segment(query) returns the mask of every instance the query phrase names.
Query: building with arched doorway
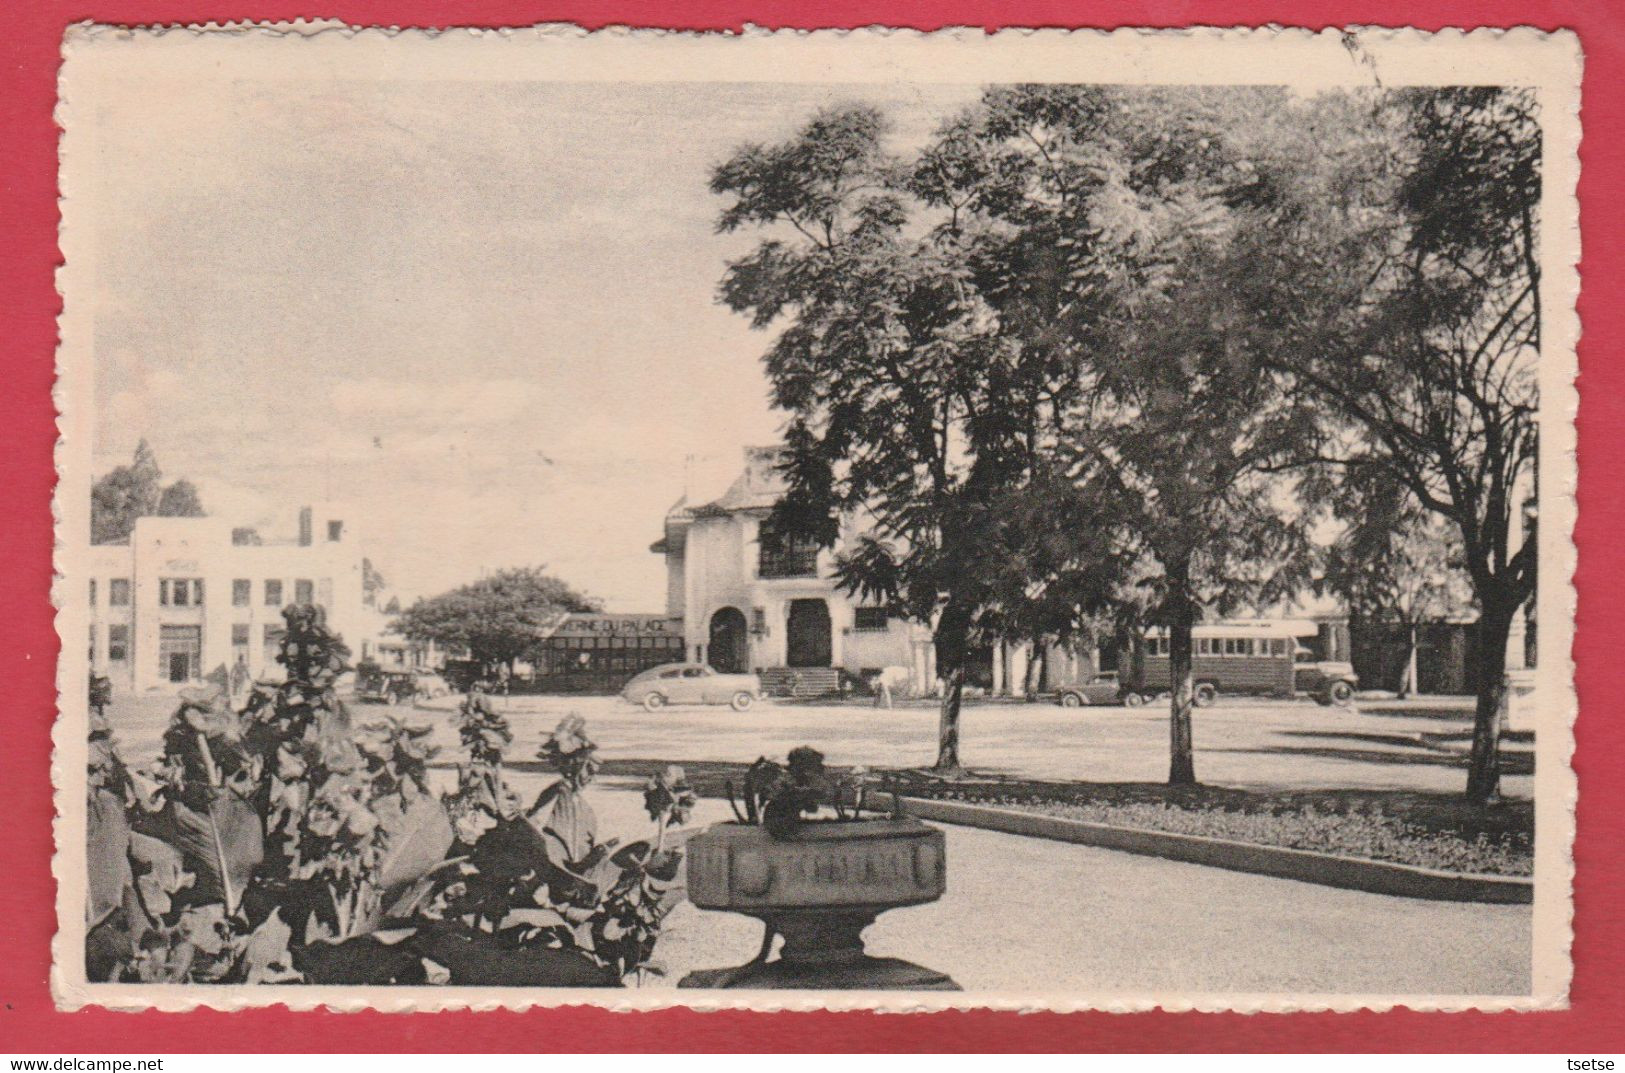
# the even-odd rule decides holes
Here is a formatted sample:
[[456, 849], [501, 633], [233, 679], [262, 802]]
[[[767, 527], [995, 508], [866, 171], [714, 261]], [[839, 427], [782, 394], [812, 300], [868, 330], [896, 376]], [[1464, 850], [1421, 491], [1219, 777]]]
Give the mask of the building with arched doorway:
[[841, 670], [862, 681], [884, 672], [898, 690], [928, 691], [936, 676], [929, 630], [889, 616], [884, 608], [841, 591], [832, 579], [833, 554], [815, 547], [763, 540], [762, 523], [785, 488], [775, 468], [778, 448], [748, 448], [743, 470], [720, 497], [692, 503], [686, 495], [666, 514], [664, 536], [650, 549], [665, 556], [668, 580], [667, 616], [682, 619], [686, 656], [724, 670], [761, 673], [769, 690], [821, 692], [838, 687]]

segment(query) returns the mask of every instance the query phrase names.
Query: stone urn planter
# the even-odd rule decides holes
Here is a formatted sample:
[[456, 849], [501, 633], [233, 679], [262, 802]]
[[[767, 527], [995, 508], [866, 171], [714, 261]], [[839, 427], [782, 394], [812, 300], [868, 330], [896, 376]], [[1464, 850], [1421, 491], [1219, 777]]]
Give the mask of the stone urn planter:
[[[861, 933], [882, 911], [934, 902], [945, 890], [945, 848], [943, 832], [910, 817], [895, 816], [804, 822], [789, 833], [775, 836], [766, 827], [742, 822], [717, 824], [687, 841], [687, 896], [697, 907], [742, 913], [763, 920], [767, 930], [761, 953], [751, 963], [735, 968], [692, 972], [679, 985], [692, 988], [959, 990], [948, 976], [899, 959], [870, 957], [864, 950]], [[779, 958], [768, 960], [774, 934], [785, 938]]]

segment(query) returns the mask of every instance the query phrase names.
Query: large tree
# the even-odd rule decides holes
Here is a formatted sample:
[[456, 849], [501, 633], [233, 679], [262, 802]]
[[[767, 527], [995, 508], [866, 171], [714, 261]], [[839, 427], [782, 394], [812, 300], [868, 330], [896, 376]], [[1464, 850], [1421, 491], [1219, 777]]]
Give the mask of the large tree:
[[165, 487], [159, 497], [155, 513], [161, 517], [203, 517], [205, 512], [200, 495], [195, 485], [183, 478]]
[[468, 652], [471, 658], [489, 668], [511, 665], [528, 654], [557, 627], [567, 613], [598, 611], [600, 604], [539, 567], [504, 569], [438, 596], [418, 600], [395, 619], [390, 630], [416, 643], [433, 643], [447, 649]]
[[126, 542], [134, 529], [137, 519], [150, 516], [187, 517], [202, 516], [205, 512], [196, 488], [187, 480], [181, 479], [166, 487], [162, 482], [162, 474], [150, 445], [143, 438], [137, 445], [130, 465], [117, 467], [94, 482], [91, 495], [91, 538], [94, 545]]
[[1417, 659], [1421, 627], [1429, 621], [1467, 614], [1472, 610], [1471, 588], [1462, 569], [1461, 539], [1447, 521], [1419, 506], [1409, 489], [1371, 468], [1356, 468], [1332, 491], [1342, 529], [1325, 555], [1318, 587], [1339, 597], [1353, 619], [1383, 628], [1397, 627], [1403, 634], [1406, 651], [1399, 693], [1406, 697], [1419, 688]]
[[[1284, 94], [1259, 90], [1157, 91], [1064, 86], [992, 88], [977, 108], [948, 127], [932, 155], [945, 162], [942, 200], [958, 217], [987, 220], [978, 279], [1009, 343], [1023, 353], [1059, 358], [1074, 389], [1045, 408], [1055, 427], [1045, 446], [1063, 466], [1074, 524], [1061, 534], [1093, 586], [1073, 607], [1104, 612], [1132, 638], [1147, 621], [1167, 628], [1170, 658], [1170, 782], [1194, 783], [1192, 629], [1204, 615], [1262, 606], [1293, 594], [1307, 581], [1313, 556], [1306, 533], [1313, 514], [1276, 470], [1313, 428], [1313, 414], [1263, 358], [1269, 337], [1255, 327], [1269, 315], [1252, 280], [1270, 211], [1270, 186], [1254, 164], [1258, 119], [1282, 107]], [[1069, 576], [1064, 566], [1048, 575], [1059, 583]]]
[[1017, 345], [980, 279], [984, 239], [948, 204], [932, 158], [905, 164], [885, 152], [886, 122], [874, 109], [859, 107], [820, 113], [784, 144], [745, 146], [713, 171], [712, 190], [729, 200], [718, 221], [725, 233], [752, 227], [763, 235], [755, 250], [728, 265], [720, 299], [759, 328], [779, 328], [765, 358], [775, 404], [790, 413], [783, 470], [789, 488], [768, 521], [768, 532], [838, 544], [844, 519], [861, 513], [868, 532], [837, 556], [836, 578], [849, 590], [884, 600], [894, 612], [932, 628], [942, 695], [937, 768], [958, 770], [960, 709], [967, 668], [976, 648], [996, 635], [997, 572], [1022, 534], [1010, 525], [1009, 501], [1033, 484], [1050, 426], [1041, 415], [1066, 406], [1076, 374], [1060, 352]]
[[[1479, 608], [1477, 701], [1467, 788], [1469, 798], [1486, 802], [1499, 794], [1499, 715], [1504, 691], [1504, 654], [1514, 618], [1535, 591], [1537, 547], [1524, 531], [1526, 505], [1532, 500], [1538, 449], [1538, 361], [1541, 342], [1540, 193], [1541, 135], [1534, 93], [1520, 88], [1459, 87], [1394, 91], [1368, 98], [1329, 98], [1317, 103], [1317, 123], [1304, 125], [1295, 185], [1283, 198], [1293, 202], [1296, 234], [1272, 248], [1279, 364], [1325, 407], [1328, 419], [1317, 461], [1346, 470], [1367, 470], [1400, 486], [1459, 532], [1463, 563]], [[1337, 153], [1318, 152], [1329, 139]]]

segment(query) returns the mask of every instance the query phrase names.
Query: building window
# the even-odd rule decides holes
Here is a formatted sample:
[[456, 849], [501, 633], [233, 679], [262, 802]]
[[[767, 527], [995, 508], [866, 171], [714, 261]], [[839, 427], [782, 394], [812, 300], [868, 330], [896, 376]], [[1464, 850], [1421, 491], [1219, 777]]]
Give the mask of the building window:
[[249, 606], [251, 599], [251, 581], [247, 579], [234, 579], [232, 583], [232, 605], [236, 607], [244, 607]]
[[97, 579], [91, 578], [88, 585], [89, 597], [89, 605], [94, 608], [97, 604]]
[[817, 576], [818, 543], [795, 539], [783, 540], [764, 533], [759, 540], [758, 576], [762, 578], [797, 578]]
[[203, 581], [199, 579], [186, 579], [160, 579], [160, 605], [173, 607], [202, 606], [204, 599]]
[[129, 605], [131, 595], [130, 580], [126, 578], [113, 578], [109, 580], [108, 597], [109, 606], [121, 607]]
[[327, 538], [329, 542], [338, 542], [341, 540], [343, 531], [343, 522], [340, 520], [330, 520], [327, 524]]
[[96, 663], [96, 626], [93, 622], [89, 627], [88, 636], [89, 636], [88, 659], [93, 668]]
[[314, 586], [312, 581], [308, 579], [296, 579], [295, 584], [295, 603], [302, 604], [310, 604], [314, 602]]
[[246, 623], [233, 623], [231, 633], [231, 642], [234, 647], [246, 647], [250, 641], [250, 626]]
[[128, 660], [129, 634], [129, 626], [121, 624], [114, 624], [109, 626], [108, 637], [108, 662], [122, 662]]
[[854, 629], [862, 631], [882, 631], [888, 628], [889, 616], [886, 608], [864, 607], [854, 608]]
[[333, 608], [333, 580], [329, 578], [324, 578], [319, 580], [317, 585], [316, 602], [323, 607], [329, 609]]
[[283, 584], [281, 580], [266, 580], [264, 584], [265, 598], [265, 605], [269, 607], [281, 607], [283, 603]]

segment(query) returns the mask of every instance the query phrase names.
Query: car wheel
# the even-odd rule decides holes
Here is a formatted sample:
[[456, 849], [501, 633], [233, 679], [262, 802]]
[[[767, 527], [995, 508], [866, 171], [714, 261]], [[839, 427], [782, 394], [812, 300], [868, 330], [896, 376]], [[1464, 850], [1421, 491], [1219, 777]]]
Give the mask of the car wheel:
[[1214, 704], [1218, 695], [1216, 687], [1210, 683], [1200, 683], [1195, 688], [1193, 695], [1193, 703], [1198, 707], [1208, 707]]
[[648, 711], [653, 712], [657, 711], [665, 705], [666, 701], [664, 696], [657, 692], [652, 691], [644, 696], [641, 703], [643, 708]]
[[1074, 692], [1063, 692], [1060, 696], [1059, 701], [1061, 707], [1068, 708], [1077, 708], [1083, 706], [1083, 701], [1082, 696]]
[[1342, 680], [1331, 684], [1327, 694], [1331, 704], [1341, 707], [1346, 707], [1352, 702], [1354, 695], [1354, 690], [1350, 683]]
[[1133, 708], [1138, 708], [1143, 707], [1147, 702], [1146, 695], [1132, 691], [1124, 695], [1123, 702], [1126, 707]]
[[751, 693], [742, 690], [734, 694], [730, 702], [730, 706], [733, 710], [742, 712], [747, 710], [752, 706], [754, 699]]

